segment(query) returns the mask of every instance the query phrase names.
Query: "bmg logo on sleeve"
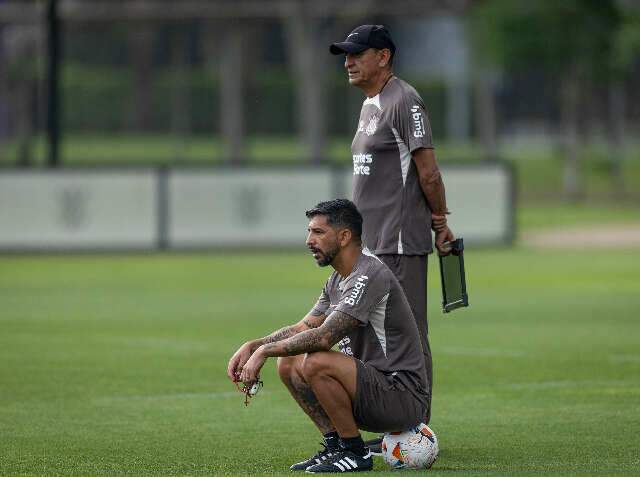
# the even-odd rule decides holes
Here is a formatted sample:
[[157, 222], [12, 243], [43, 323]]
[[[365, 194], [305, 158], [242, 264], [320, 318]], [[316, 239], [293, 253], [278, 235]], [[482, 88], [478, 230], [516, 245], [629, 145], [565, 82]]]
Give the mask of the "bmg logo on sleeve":
[[369, 276], [360, 275], [357, 280], [350, 292], [348, 296], [344, 298], [344, 303], [354, 306], [359, 303], [362, 296], [362, 291], [365, 287]]
[[411, 108], [414, 131], [413, 132], [414, 137], [420, 138], [425, 136], [425, 128], [423, 119], [422, 114], [418, 105], [415, 105]]

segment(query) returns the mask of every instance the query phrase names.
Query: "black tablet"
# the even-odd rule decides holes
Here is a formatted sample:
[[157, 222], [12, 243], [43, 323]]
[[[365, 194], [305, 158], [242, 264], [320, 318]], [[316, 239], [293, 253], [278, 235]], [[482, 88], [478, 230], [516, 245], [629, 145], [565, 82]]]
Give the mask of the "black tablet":
[[460, 238], [450, 243], [452, 250], [448, 256], [439, 256], [441, 279], [443, 304], [443, 311], [447, 313], [457, 308], [469, 306], [465, 277], [464, 260], [464, 248], [463, 239]]

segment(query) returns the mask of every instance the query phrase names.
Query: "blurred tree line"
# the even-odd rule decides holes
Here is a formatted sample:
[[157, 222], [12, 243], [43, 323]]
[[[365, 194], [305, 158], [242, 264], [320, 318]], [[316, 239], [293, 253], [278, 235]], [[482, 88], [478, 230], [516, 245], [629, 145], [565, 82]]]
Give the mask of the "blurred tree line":
[[[60, 0], [64, 6], [61, 91], [64, 133], [97, 133], [171, 134], [184, 143], [193, 134], [222, 137], [231, 162], [244, 158], [247, 135], [297, 135], [304, 146], [306, 160], [320, 160], [325, 153], [327, 136], [351, 136], [362, 99], [360, 92], [348, 86], [338, 57], [334, 63], [327, 51], [330, 42], [343, 37], [354, 25], [365, 22], [391, 23], [401, 30], [404, 20], [443, 14], [455, 16], [465, 23], [473, 59], [467, 82], [470, 88], [455, 94], [468, 96], [473, 114], [469, 130], [473, 134], [475, 158], [499, 157], [501, 140], [512, 133], [512, 126], [532, 118], [556, 130], [564, 161], [564, 189], [568, 197], [579, 198], [583, 192], [580, 163], [583, 145], [605, 132], [611, 174], [621, 186], [627, 119], [640, 119], [639, 94], [631, 85], [640, 78], [640, 9], [633, 0], [438, 0], [412, 1], [355, 0], [346, 7], [342, 2], [301, 0], [181, 2], [80, 2]], [[0, 132], [19, 140], [19, 159], [28, 164], [32, 137], [42, 129], [46, 91], [43, 86], [42, 57], [45, 39], [37, 7], [28, 15], [23, 5], [42, 6], [40, 2], [3, 1], [0, 6]], [[446, 79], [407, 74], [399, 73], [416, 87], [425, 99], [436, 138], [442, 141], [451, 122], [451, 92]], [[405, 45], [417, 52], [421, 45]]]
[[472, 18], [475, 38], [481, 46], [479, 51], [485, 64], [493, 64], [515, 74], [521, 71], [539, 70], [556, 79], [559, 85], [556, 100], [560, 108], [563, 153], [565, 157], [564, 190], [568, 198], [577, 199], [583, 194], [579, 163], [580, 145], [589, 141], [587, 125], [581, 119], [588, 115], [588, 110], [598, 88], [606, 87], [608, 103], [604, 120], [610, 160], [610, 169], [619, 186], [623, 184], [621, 159], [625, 127], [625, 77], [636, 64], [640, 49], [640, 10], [635, 2], [620, 0], [492, 0], [481, 3], [476, 9]]
[[[392, 7], [383, 0], [353, 0], [347, 9], [342, 1], [287, 0], [147, 1], [48, 0], [44, 2], [8, 0], [0, 3], [0, 51], [14, 49], [9, 39], [29, 30], [28, 41], [39, 54], [24, 55], [34, 66], [34, 75], [24, 74], [7, 88], [28, 100], [28, 105], [9, 105], [29, 126], [9, 125], [9, 130], [21, 143], [21, 163], [29, 163], [29, 144], [35, 130], [42, 130], [47, 94], [43, 86], [43, 56], [46, 52], [42, 5], [58, 1], [62, 31], [61, 97], [62, 129], [66, 134], [90, 132], [109, 133], [115, 132], [171, 134], [180, 142], [186, 142], [190, 134], [205, 134], [222, 137], [226, 156], [232, 164], [246, 158], [246, 137], [251, 134], [280, 134], [297, 136], [303, 146], [303, 160], [320, 161], [326, 154], [327, 136], [352, 134], [361, 101], [361, 93], [348, 86], [340, 60], [335, 64], [327, 48], [331, 42], [341, 38], [357, 23], [385, 21], [385, 12], [403, 16], [417, 9], [418, 1], [402, 0]], [[429, 98], [437, 130], [442, 116], [439, 110], [444, 87], [443, 81], [418, 79], [418, 86]], [[461, 10], [470, 0], [459, 0], [450, 6], [448, 0], [428, 0], [441, 11]], [[8, 69], [17, 70], [17, 62], [10, 62]], [[5, 96], [0, 86], [0, 104]]]

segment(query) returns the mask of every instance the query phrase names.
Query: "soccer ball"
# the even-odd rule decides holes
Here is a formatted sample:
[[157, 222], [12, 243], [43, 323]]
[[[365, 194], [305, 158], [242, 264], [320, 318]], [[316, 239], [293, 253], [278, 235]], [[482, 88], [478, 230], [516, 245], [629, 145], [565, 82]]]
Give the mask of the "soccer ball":
[[439, 450], [437, 437], [433, 431], [426, 425], [422, 423], [417, 426], [403, 432], [385, 433], [382, 444], [382, 455], [385, 462], [391, 467], [395, 469], [401, 469], [405, 468], [414, 469], [427, 469], [431, 467], [436, 460]]

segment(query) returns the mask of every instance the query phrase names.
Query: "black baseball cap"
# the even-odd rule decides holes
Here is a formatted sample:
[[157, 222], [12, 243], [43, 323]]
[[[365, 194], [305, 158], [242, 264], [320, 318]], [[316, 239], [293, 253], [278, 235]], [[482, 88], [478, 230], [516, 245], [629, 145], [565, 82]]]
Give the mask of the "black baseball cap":
[[388, 48], [393, 56], [396, 48], [385, 25], [361, 25], [353, 30], [346, 38], [345, 41], [334, 43], [330, 46], [330, 52], [335, 55], [350, 53], [359, 53], [369, 48], [383, 49]]

